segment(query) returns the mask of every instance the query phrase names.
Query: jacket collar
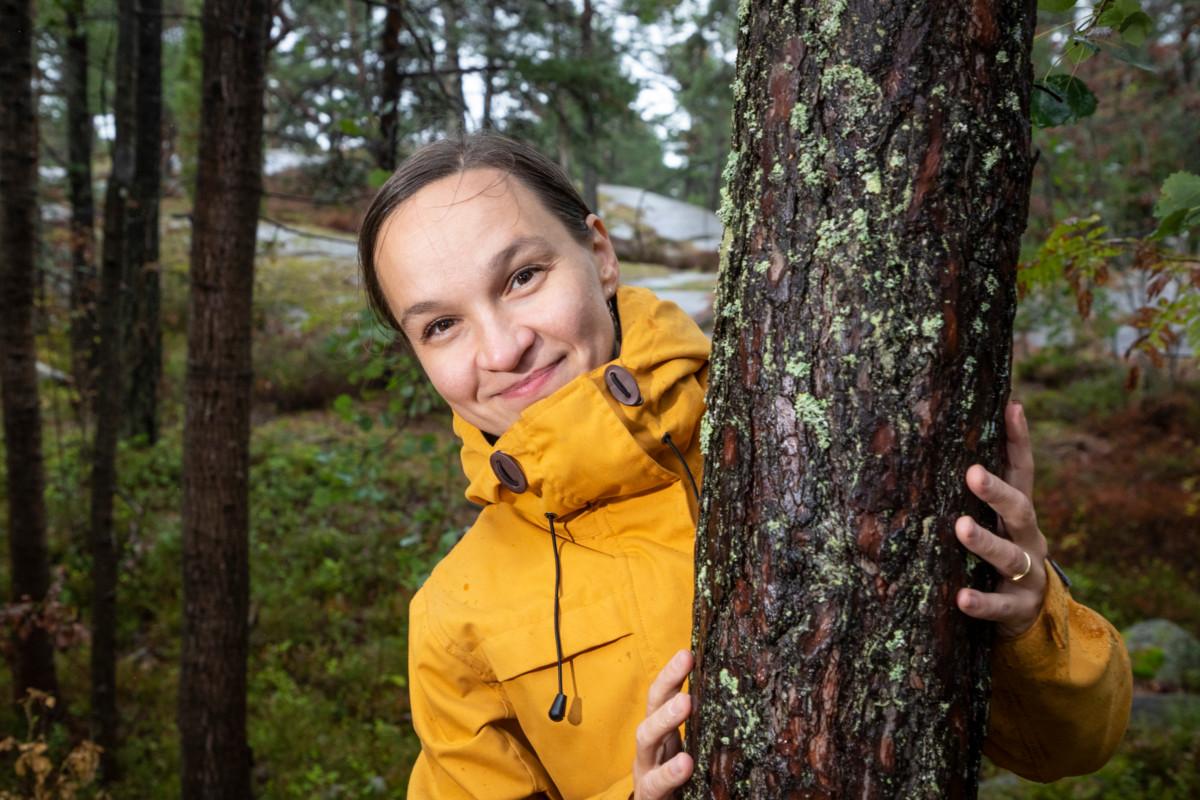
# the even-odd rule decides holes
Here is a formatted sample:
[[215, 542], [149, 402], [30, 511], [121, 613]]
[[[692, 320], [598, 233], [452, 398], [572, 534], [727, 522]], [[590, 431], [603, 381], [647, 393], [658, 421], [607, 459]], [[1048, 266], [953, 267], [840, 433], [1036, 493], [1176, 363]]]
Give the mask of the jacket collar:
[[[676, 445], [687, 453], [705, 405], [700, 373], [706, 367], [710, 349], [709, 341], [691, 318], [673, 303], [662, 301], [645, 288], [621, 286], [616, 299], [623, 333], [619, 357], [579, 376], [549, 396], [529, 406], [518, 419], [492, 446], [479, 429], [454, 414], [454, 430], [463, 442], [461, 459], [468, 480], [467, 499], [479, 505], [506, 503], [541, 526], [548, 511], [563, 517], [592, 503], [644, 491], [676, 479], [676, 472], [668, 468], [673, 458], [662, 438], [668, 432]], [[643, 402], [638, 406], [623, 405], [612, 393], [605, 379], [605, 370], [613, 363], [629, 371], [636, 381]], [[524, 492], [516, 493], [500, 481], [489, 460], [498, 451], [516, 460], [528, 484]]]

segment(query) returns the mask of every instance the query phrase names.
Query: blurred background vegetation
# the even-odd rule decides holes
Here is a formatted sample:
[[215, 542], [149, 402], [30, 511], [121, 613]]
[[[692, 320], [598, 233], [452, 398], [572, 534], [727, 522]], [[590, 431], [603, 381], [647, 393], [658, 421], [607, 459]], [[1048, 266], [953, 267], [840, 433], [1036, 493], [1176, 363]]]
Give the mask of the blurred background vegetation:
[[[274, 6], [266, 101], [266, 174], [255, 288], [255, 393], [251, 486], [251, 636], [249, 723], [257, 794], [274, 798], [402, 797], [417, 744], [407, 711], [406, 616], [409, 596], [472, 520], [446, 410], [416, 367], [367, 316], [355, 273], [353, 234], [368, 199], [400, 157], [435, 137], [488, 127], [532, 141], [566, 167], [607, 218], [621, 221], [624, 278], [674, 295], [703, 323], [707, 319], [719, 231], [704, 231], [716, 207], [728, 148], [737, 10], [732, 0], [488, 0], [482, 1], [279, 0]], [[1123, 629], [1158, 620], [1136, 635], [1137, 715], [1118, 756], [1098, 774], [1040, 787], [987, 767], [984, 797], [1194, 797], [1200, 794], [1200, 559], [1200, 267], [1196, 256], [1200, 201], [1200, 6], [1189, 1], [1043, 2], [1035, 48], [1041, 97], [1035, 110], [1037, 163], [1022, 262], [1015, 393], [1033, 424], [1038, 467], [1035, 502], [1053, 553], [1073, 579], [1072, 593]], [[119, 450], [116, 529], [120, 560], [118, 645], [123, 777], [107, 790], [118, 799], [179, 795], [175, 715], [180, 633], [180, 478], [189, 238], [200, 96], [200, 0], [168, 0], [163, 10], [161, 253], [163, 373], [157, 389], [161, 434], [124, 439]], [[49, 530], [62, 711], [44, 737], [55, 769], [87, 733], [89, 581], [87, 521], [88, 442], [67, 339], [69, 252], [64, 2], [47, 1], [37, 5], [36, 53], [42, 212], [38, 317]], [[94, 124], [96, 197], [103, 197], [113, 137], [115, 6], [89, 1], [82, 16], [89, 49], [88, 105]], [[15, 705], [0, 712], [0, 730], [17, 737], [0, 752], [0, 791], [29, 792], [31, 778], [18, 774], [17, 740], [28, 740], [25, 711]], [[645, 220], [642, 203], [668, 208], [702, 232], [680, 235]]]

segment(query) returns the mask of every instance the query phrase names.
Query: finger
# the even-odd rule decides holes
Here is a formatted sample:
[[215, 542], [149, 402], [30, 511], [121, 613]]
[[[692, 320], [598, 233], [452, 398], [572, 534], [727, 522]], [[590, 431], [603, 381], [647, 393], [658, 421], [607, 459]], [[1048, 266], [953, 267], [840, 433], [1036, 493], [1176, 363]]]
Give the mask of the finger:
[[958, 539], [968, 550], [982, 558], [999, 571], [1001, 575], [1007, 578], [1024, 573], [1032, 566], [1032, 555], [1027, 555], [1027, 551], [1016, 544], [998, 536], [979, 525], [970, 516], [962, 516], [956, 521], [955, 532]]
[[664, 704], [672, 696], [679, 691], [686, 677], [692, 668], [693, 656], [689, 650], [679, 650], [662, 669], [649, 688], [646, 714], [649, 715]]
[[1037, 601], [1033, 593], [1024, 593], [1019, 595], [981, 592], [976, 590], [963, 588], [956, 594], [956, 603], [962, 612], [974, 618], [996, 622], [1004, 627], [1027, 628], [1029, 622], [1036, 618], [1038, 610]]
[[679, 727], [691, 712], [691, 696], [680, 692], [640, 722], [636, 733], [635, 774], [646, 774], [658, 766], [660, 750], [669, 736], [673, 734], [677, 736]]
[[680, 753], [673, 758], [645, 774], [639, 782], [636, 796], [638, 800], [660, 800], [667, 798], [690, 778], [694, 768], [694, 761], [687, 753]]
[[967, 470], [966, 481], [969, 489], [999, 514], [1004, 524], [1004, 528], [1010, 535], [1013, 540], [1027, 549], [1037, 549], [1041, 537], [1033, 505], [1029, 497], [987, 470], [982, 465], [974, 464]]
[[1012, 402], [1006, 409], [1006, 422], [1008, 467], [1005, 473], [1005, 480], [1032, 501], [1034, 471], [1034, 463], [1031, 439], [1023, 407], [1020, 403]]

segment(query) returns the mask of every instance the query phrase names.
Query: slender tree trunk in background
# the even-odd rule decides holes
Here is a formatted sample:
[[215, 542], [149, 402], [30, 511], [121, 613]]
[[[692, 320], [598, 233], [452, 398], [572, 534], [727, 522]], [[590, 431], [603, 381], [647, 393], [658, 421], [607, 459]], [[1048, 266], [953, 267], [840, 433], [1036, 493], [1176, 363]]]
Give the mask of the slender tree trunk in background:
[[113, 529], [113, 500], [116, 484], [116, 453], [126, 386], [124, 367], [131, 254], [141, 250], [134, 238], [137, 227], [133, 205], [135, 161], [135, 74], [137, 51], [135, 0], [119, 0], [117, 7], [117, 49], [114, 100], [116, 135], [112, 152], [112, 166], [106, 189], [99, 312], [98, 367], [94, 409], [95, 433], [92, 455], [90, 533], [92, 598], [91, 688], [93, 739], [103, 747], [103, 776], [108, 782], [119, 777], [116, 756], [118, 717], [116, 702], [116, 606], [118, 558]]
[[0, 400], [3, 408], [8, 507], [7, 537], [9, 542], [12, 602], [35, 605], [13, 637], [13, 697], [20, 701], [30, 687], [58, 695], [52, 640], [45, 628], [36, 625], [36, 607], [45, 597], [49, 584], [40, 409], [36, 367], [37, 353], [33, 326], [37, 219], [37, 174], [38, 134], [32, 87], [33, 67], [32, 41], [33, 11], [31, 0], [0, 0], [0, 113], [0, 245], [3, 249], [0, 265]]
[[484, 45], [485, 57], [487, 65], [484, 75], [484, 89], [481, 128], [486, 130], [494, 128], [493, 115], [493, 106], [495, 91], [495, 70], [493, 66], [497, 52], [495, 39], [496, 33], [496, 0], [489, 0], [486, 4], [486, 9], [484, 13], [486, 38]]
[[[589, 208], [595, 210], [599, 209], [597, 172], [593, 154], [595, 149], [591, 146], [582, 148], [581, 155], [583, 177], [582, 198]], [[583, 9], [580, 18], [580, 36], [581, 48], [580, 55], [585, 63], [590, 62], [594, 57], [593, 28], [594, 9], [592, 0], [583, 0]], [[583, 124], [585, 141], [590, 145], [598, 141], [594, 106], [590, 97], [582, 105]]]
[[401, 0], [394, 0], [386, 9], [379, 53], [381, 68], [379, 100], [380, 106], [380, 141], [377, 162], [379, 168], [391, 172], [397, 167], [399, 137], [399, 105], [401, 90], [400, 61], [401, 53], [400, 37], [403, 21], [400, 5]]
[[70, 227], [72, 266], [69, 291], [70, 331], [73, 375], [83, 408], [90, 414], [97, 364], [96, 353], [98, 280], [95, 261], [95, 209], [92, 183], [93, 123], [88, 101], [88, 76], [89, 64], [87, 32], [83, 19], [85, 8], [84, 0], [68, 0], [64, 7], [67, 36], [64, 58], [64, 79], [67, 108], [67, 133], [69, 194], [72, 212]]
[[443, 17], [446, 73], [443, 79], [447, 98], [447, 134], [454, 136], [460, 135], [466, 131], [466, 107], [460, 63], [459, 41], [460, 37], [459, 9], [457, 0], [442, 0], [440, 5]]
[[161, 39], [162, 33], [162, 0], [138, 0], [137, 26], [136, 129], [136, 149], [134, 190], [138, 227], [131, 235], [140, 237], [140, 242], [130, 253], [138, 258], [130, 261], [131, 339], [128, 366], [128, 390], [123, 429], [127, 436], [144, 436], [148, 444], [156, 443], [158, 434], [158, 390], [161, 377], [162, 341], [160, 318], [159, 205], [161, 179], [162, 83]]
[[205, 0], [203, 15], [204, 32], [201, 130], [192, 241], [183, 473], [183, 573], [184, 619], [178, 719], [183, 763], [182, 793], [185, 800], [249, 798], [251, 755], [246, 738], [246, 664], [248, 645], [248, 494], [251, 382], [251, 310], [257, 221], [261, 191], [264, 79], [269, 15], [266, 0]]
[[987, 708], [990, 625], [971, 621], [954, 607], [955, 588], [990, 580], [968, 562], [951, 529], [959, 514], [995, 521], [965, 488], [965, 469], [975, 461], [1001, 471], [1019, 239], [1025, 225], [1031, 165], [1028, 116], [1034, 0], [902, 0], [886, 4], [750, 0], [739, 36], [733, 143], [722, 215], [727, 222], [704, 439], [707, 462], [696, 552], [697, 719], [688, 728], [688, 749], [697, 760], [689, 797], [974, 797]]

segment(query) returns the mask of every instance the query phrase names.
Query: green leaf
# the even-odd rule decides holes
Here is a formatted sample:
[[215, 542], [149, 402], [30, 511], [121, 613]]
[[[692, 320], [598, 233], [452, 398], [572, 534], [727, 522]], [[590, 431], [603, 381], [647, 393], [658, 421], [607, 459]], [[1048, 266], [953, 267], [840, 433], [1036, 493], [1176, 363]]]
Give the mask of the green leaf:
[[1081, 63], [1097, 53], [1100, 48], [1094, 43], [1085, 37], [1074, 36], [1066, 48], [1064, 52], [1065, 57], [1073, 64], [1077, 64]]
[[1154, 213], [1156, 217], [1164, 217], [1180, 209], [1200, 206], [1200, 176], [1187, 172], [1182, 171], [1171, 174], [1164, 182], [1161, 189], [1160, 196], [1155, 206]]
[[1038, 10], [1054, 13], [1066, 11], [1074, 7], [1076, 0], [1038, 0]]
[[364, 136], [363, 132], [360, 126], [355, 120], [348, 118], [344, 118], [339, 121], [339, 128], [342, 133], [352, 136]]
[[1065, 124], [1093, 114], [1097, 106], [1097, 98], [1082, 80], [1064, 73], [1050, 75], [1044, 82], [1035, 82], [1031, 105], [1031, 120], [1034, 125], [1044, 128]]
[[1104, 6], [1096, 21], [1097, 26], [1119, 30], [1124, 22], [1130, 15], [1140, 12], [1141, 8], [1139, 0], [1114, 0]]
[[1119, 29], [1123, 40], [1134, 46], [1142, 45], [1155, 28], [1153, 21], [1145, 12], [1137, 11], [1125, 18]]
[[1156, 238], [1179, 234], [1183, 229], [1200, 225], [1200, 176], [1183, 171], [1172, 174], [1164, 181], [1159, 198], [1154, 209], [1154, 216], [1160, 219], [1160, 224], [1152, 236]]
[[1119, 47], [1103, 41], [1094, 42], [1104, 54], [1147, 72], [1156, 73], [1158, 70], [1156, 66], [1147, 60], [1144, 54], [1139, 52], [1126, 43]]

